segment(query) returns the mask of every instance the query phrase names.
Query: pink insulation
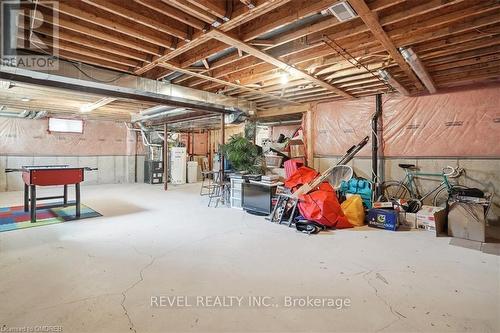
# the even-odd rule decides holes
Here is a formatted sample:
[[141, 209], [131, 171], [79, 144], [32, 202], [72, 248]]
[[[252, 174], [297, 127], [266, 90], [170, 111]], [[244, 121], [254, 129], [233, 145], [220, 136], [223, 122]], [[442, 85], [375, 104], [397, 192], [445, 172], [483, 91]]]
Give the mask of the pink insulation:
[[500, 86], [472, 90], [456, 91], [445, 93], [415, 97], [396, 97], [388, 99], [384, 104], [384, 130], [385, 154], [389, 156], [476, 156], [493, 157], [500, 156], [500, 108]]
[[[494, 85], [467, 90], [454, 90], [432, 95], [407, 97], [395, 94], [383, 96], [383, 133], [384, 155], [394, 157], [414, 156], [419, 157], [428, 156], [445, 157], [458, 156], [481, 157], [500, 157], [500, 109], [500, 85]], [[341, 101], [318, 104], [315, 114], [315, 139], [314, 152], [318, 155], [342, 155], [346, 149], [367, 135], [371, 135], [370, 119], [375, 111], [375, 96], [349, 101]], [[360, 156], [370, 156], [370, 144], [361, 151]]]
[[84, 121], [84, 134], [62, 133], [48, 133], [48, 119], [38, 120], [10, 118], [0, 117], [0, 155], [32, 155], [55, 156], [74, 156], [97, 155], [134, 155], [136, 151], [136, 144], [135, 133], [128, 130], [124, 123], [120, 123], [109, 121], [98, 121], [88, 120]]
[[[371, 133], [370, 121], [371, 117], [375, 111], [375, 97], [371, 96], [354, 100], [349, 100], [318, 104], [313, 116], [313, 129], [314, 153], [317, 155], [344, 155], [347, 149], [361, 141], [365, 136]], [[369, 144], [360, 151], [359, 156], [369, 156], [371, 153]]]

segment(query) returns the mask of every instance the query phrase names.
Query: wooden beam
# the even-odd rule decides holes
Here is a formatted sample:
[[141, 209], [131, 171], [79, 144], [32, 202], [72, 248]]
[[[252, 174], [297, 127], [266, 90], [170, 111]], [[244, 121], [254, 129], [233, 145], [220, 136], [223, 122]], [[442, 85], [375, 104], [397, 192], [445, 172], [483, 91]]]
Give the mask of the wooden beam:
[[[341, 43], [344, 48], [350, 49], [351, 39], [354, 41], [355, 36], [364, 36], [369, 30], [358, 18], [347, 22], [339, 22], [335, 17], [331, 17], [310, 25], [289, 31], [274, 38], [275, 47], [265, 47], [264, 51], [277, 49], [279, 45], [283, 45], [285, 49], [295, 51], [295, 46], [289, 42], [302, 37], [307, 36], [308, 43], [315, 43], [313, 39], [320, 41], [323, 34], [329, 35], [333, 39], [345, 39], [349, 38], [349, 44]], [[404, 19], [414, 17], [431, 11], [465, 1], [463, 0], [454, 0], [444, 3], [440, 0], [431, 0], [415, 6], [412, 2], [405, 5], [405, 10], [399, 11], [381, 18], [380, 21], [384, 25], [396, 23]], [[230, 71], [234, 68], [240, 67], [240, 63], [247, 60], [250, 56], [246, 56], [240, 59], [236, 56], [228, 56], [211, 64], [213, 70], [225, 65], [225, 68], [218, 71], [214, 70], [214, 76], [219, 77], [217, 73]], [[391, 6], [397, 5], [404, 1], [399, 0], [387, 1], [377, 1], [371, 3], [371, 9], [376, 12]], [[321, 55], [316, 51], [307, 53], [308, 57], [317, 54]], [[334, 27], [334, 34], [324, 29]], [[342, 59], [334, 59], [331, 63], [335, 64]], [[256, 66], [259, 61], [251, 60]], [[330, 54], [332, 50], [328, 49], [326, 54]], [[182, 82], [182, 80], [176, 80], [176, 84]], [[306, 71], [308, 66], [303, 66]], [[373, 40], [370, 34], [370, 40]], [[202, 83], [198, 81], [198, 84]]]
[[80, 112], [90, 112], [108, 104], [109, 104], [117, 100], [116, 98], [110, 97], [104, 97], [95, 102], [87, 104], [84, 105], [80, 107]]
[[255, 6], [254, 0], [240, 0], [242, 4], [243, 3], [246, 6], [251, 9], [256, 7]]
[[[292, 0], [276, 0], [272, 1], [266, 1], [257, 5], [257, 6], [251, 9], [247, 7], [233, 13], [233, 18], [227, 22], [224, 23], [218, 27], [221, 30], [228, 31], [252, 19], [284, 4]], [[150, 70], [162, 62], [167, 61], [183, 53], [188, 51], [201, 44], [207, 41], [211, 37], [207, 34], [203, 34], [193, 39], [193, 41], [181, 45], [174, 51], [159, 57], [150, 63], [144, 66], [135, 72], [136, 75], [140, 75]], [[186, 2], [186, 0], [161, 0], [168, 4], [182, 9], [188, 12], [193, 13], [192, 5]], [[194, 15], [198, 15], [199, 19], [204, 19], [199, 12], [194, 11]], [[213, 23], [214, 19], [205, 22]]]
[[277, 97], [277, 96], [263, 92], [261, 92], [258, 90], [250, 88], [234, 83], [215, 78], [202, 74], [193, 72], [174, 65], [169, 63], [161, 63], [160, 66], [179, 72], [211, 81], [217, 82], [225, 86], [230, 86], [238, 88], [244, 90], [268, 96], [270, 98], [280, 100], [290, 104], [294, 104], [298, 105], [300, 103], [295, 103], [291, 101]]
[[207, 59], [202, 59], [202, 62], [206, 69], [209, 70], [210, 68], [209, 64]]
[[189, 41], [186, 27], [181, 23], [177, 22], [177, 27], [175, 26], [167, 20], [161, 22], [152, 18], [151, 16], [147, 16], [123, 6], [107, 0], [80, 0], [86, 3], [100, 9], [134, 22], [162, 32], [170, 35], [179, 38]]
[[212, 30], [212, 36], [217, 39], [244, 51], [252, 55], [285, 71], [293, 76], [301, 77], [310, 81], [313, 83], [323, 87], [328, 90], [332, 91], [346, 98], [353, 98], [353, 96], [332, 85], [313, 76], [301, 70], [297, 69], [278, 59], [269, 55], [266, 53], [251, 46], [231, 35], [217, 30]]
[[207, 12], [226, 21], [230, 20], [229, 19], [226, 15], [225, 2], [227, 1], [221, 0], [216, 1], [210, 0], [188, 0], [190, 3]]
[[[172, 36], [163, 34], [155, 30], [146, 27], [143, 29], [138, 29], [132, 25], [123, 23], [118, 19], [114, 20], [109, 16], [105, 17], [96, 15], [95, 12], [83, 6], [78, 2], [71, 2], [71, 6], [66, 2], [59, 2], [57, 8], [59, 12], [88, 22], [105, 28], [117, 31], [129, 36], [154, 44], [162, 46], [166, 48], [170, 48]], [[44, 2], [42, 1], [38, 5], [43, 6]]]
[[404, 58], [411, 67], [416, 74], [424, 84], [427, 89], [430, 93], [436, 93], [436, 88], [432, 78], [428, 72], [424, 65], [415, 52], [410, 48], [403, 50], [405, 56]]
[[[122, 56], [118, 56], [101, 50], [97, 50], [90, 48], [85, 48], [78, 44], [61, 40], [57, 43], [55, 43], [52, 37], [37, 36], [37, 40], [32, 40], [31, 43], [35, 44], [39, 44], [38, 40], [42, 42], [42, 44], [38, 46], [42, 47], [45, 45], [52, 45], [57, 46], [57, 49], [72, 52], [81, 56], [86, 56], [107, 61], [121, 65], [127, 66], [133, 68], [139, 67], [140, 63], [136, 60], [129, 59]], [[18, 38], [23, 39], [28, 38], [29, 31], [25, 31], [25, 33], [18, 33]]]
[[274, 46], [275, 44], [273, 40], [263, 39], [255, 39], [253, 40], [248, 42], [249, 45], [258, 46]]
[[142, 5], [165, 15], [175, 19], [188, 25], [199, 30], [205, 30], [206, 23], [201, 20], [178, 9], [174, 7], [170, 6], [163, 2], [156, 0], [133, 0]]
[[364, 0], [349, 0], [350, 4], [370, 30], [375, 38], [381, 43], [393, 59], [403, 71], [413, 82], [418, 89], [424, 88], [415, 74], [399, 52], [392, 41], [382, 27], [378, 20], [377, 16], [370, 9]]
[[[32, 31], [54, 38], [54, 37], [59, 38], [59, 40], [73, 43], [93, 49], [101, 50], [107, 52], [112, 53], [116, 55], [134, 59], [141, 61], [145, 61], [148, 55], [147, 53], [141, 52], [129, 47], [124, 47], [118, 44], [110, 43], [108, 39], [106, 43], [102, 43], [99, 39], [81, 34], [76, 33], [61, 27], [56, 29], [45, 21], [43, 25], [38, 23], [42, 23], [41, 18], [37, 16], [38, 17], [33, 18], [35, 23]], [[25, 11], [20, 11], [21, 15], [25, 14]]]
[[279, 107], [257, 112], [257, 118], [262, 118], [278, 116], [294, 114], [302, 113], [307, 112], [311, 105], [305, 104], [299, 106], [295, 106]]
[[[47, 21], [51, 22], [57, 26], [66, 30], [104, 41], [108, 43], [112, 43], [150, 54], [159, 55], [159, 47], [146, 43], [141, 40], [135, 39], [121, 32], [108, 29], [96, 28], [95, 26], [91, 26], [91, 22], [87, 21], [81, 22], [64, 18], [60, 16], [57, 20], [52, 18], [52, 12], [46, 11], [48, 10], [41, 6], [37, 10], [42, 12]], [[39, 20], [39, 17], [35, 15], [35, 20]]]
[[211, 38], [207, 32], [199, 37], [188, 43], [185, 43], [177, 48], [177, 49], [159, 57], [158, 57], [150, 63], [135, 71], [135, 75], [140, 75], [150, 70], [160, 64], [160, 63], [168, 61], [178, 56], [183, 53], [188, 51], [204, 43]]
[[218, 18], [214, 15], [198, 8], [186, 0], [160, 0], [167, 4], [175, 7], [183, 11], [204, 21], [209, 24], [214, 23]]
[[392, 87], [400, 93], [406, 96], [410, 95], [409, 91], [398, 81], [386, 70], [379, 70], [379, 74], [383, 80], [387, 81]]

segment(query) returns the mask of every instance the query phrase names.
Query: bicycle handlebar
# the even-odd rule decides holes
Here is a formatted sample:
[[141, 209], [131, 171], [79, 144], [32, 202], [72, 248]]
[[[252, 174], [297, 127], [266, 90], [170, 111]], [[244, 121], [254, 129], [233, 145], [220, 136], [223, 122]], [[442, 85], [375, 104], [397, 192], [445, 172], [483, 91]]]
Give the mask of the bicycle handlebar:
[[[445, 176], [453, 178], [460, 176], [462, 174], [463, 170], [462, 168], [456, 168], [449, 166], [445, 166], [447, 167], [443, 168], [443, 176]], [[446, 170], [449, 170], [449, 172], [446, 172]]]

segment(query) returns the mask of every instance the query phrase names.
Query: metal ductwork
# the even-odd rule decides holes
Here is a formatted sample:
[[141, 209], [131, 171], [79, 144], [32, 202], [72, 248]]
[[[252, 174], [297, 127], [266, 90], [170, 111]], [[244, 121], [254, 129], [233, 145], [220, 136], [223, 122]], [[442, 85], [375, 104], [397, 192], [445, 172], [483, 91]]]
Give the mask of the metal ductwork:
[[142, 111], [139, 113], [143, 116], [158, 115], [156, 114], [162, 113], [166, 111], [174, 110], [177, 108], [170, 106], [162, 105], [158, 105]]
[[197, 110], [204, 110], [218, 114], [223, 113], [243, 112], [248, 113], [255, 110], [255, 103], [239, 98], [199, 90], [168, 83], [127, 74], [121, 74], [117, 76], [116, 72], [87, 65], [81, 65], [89, 75], [106, 80], [114, 78], [113, 83], [107, 84], [82, 79], [80, 72], [75, 70], [74, 66], [63, 60], [59, 60], [59, 69], [48, 73], [4, 66], [0, 65], [0, 80], [12, 82], [21, 82], [29, 84], [36, 84], [50, 87], [73, 90], [107, 96], [115, 98], [132, 99], [166, 105], [173, 107]]
[[18, 118], [25, 119], [41, 119], [47, 116], [49, 112], [45, 111], [34, 111], [24, 110], [20, 112], [5, 112], [5, 106], [1, 106], [3, 107], [0, 107], [0, 117]]
[[35, 119], [40, 119], [45, 118], [48, 114], [48, 112], [46, 111], [40, 111], [35, 113], [37, 114], [32, 118]]
[[155, 119], [161, 119], [161, 118], [172, 114], [186, 111], [186, 108], [181, 108], [163, 105], [158, 105], [145, 110], [141, 111], [139, 115], [132, 115], [132, 119], [131, 122], [134, 123], [142, 122]]

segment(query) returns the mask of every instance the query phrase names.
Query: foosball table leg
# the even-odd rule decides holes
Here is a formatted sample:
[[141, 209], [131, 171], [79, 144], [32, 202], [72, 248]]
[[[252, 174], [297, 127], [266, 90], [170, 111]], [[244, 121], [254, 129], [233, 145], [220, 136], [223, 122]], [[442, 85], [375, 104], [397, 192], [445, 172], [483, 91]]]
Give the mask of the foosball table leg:
[[36, 221], [36, 186], [34, 185], [30, 185], [30, 203], [31, 223], [35, 223]]
[[68, 190], [67, 185], [64, 185], [63, 196], [63, 203], [65, 208], [67, 205], [67, 200], [68, 202], [67, 198]]
[[76, 217], [79, 218], [80, 216], [80, 185], [81, 184], [77, 183], [75, 184], [76, 208]]
[[24, 211], [27, 212], [29, 211], [29, 186], [25, 184], [24, 187]]

